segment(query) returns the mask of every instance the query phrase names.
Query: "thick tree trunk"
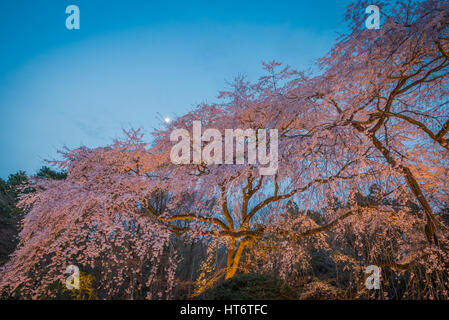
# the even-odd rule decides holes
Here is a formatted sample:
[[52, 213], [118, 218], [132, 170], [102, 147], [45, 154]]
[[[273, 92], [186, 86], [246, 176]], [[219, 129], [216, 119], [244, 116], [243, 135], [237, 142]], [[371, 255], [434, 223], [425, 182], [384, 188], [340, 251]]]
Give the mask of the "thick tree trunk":
[[241, 257], [244, 250], [247, 245], [251, 240], [250, 240], [246, 238], [241, 240], [237, 245], [235, 240], [230, 241], [230, 247], [228, 250], [227, 263], [227, 267], [226, 271], [225, 280], [231, 279], [236, 274]]

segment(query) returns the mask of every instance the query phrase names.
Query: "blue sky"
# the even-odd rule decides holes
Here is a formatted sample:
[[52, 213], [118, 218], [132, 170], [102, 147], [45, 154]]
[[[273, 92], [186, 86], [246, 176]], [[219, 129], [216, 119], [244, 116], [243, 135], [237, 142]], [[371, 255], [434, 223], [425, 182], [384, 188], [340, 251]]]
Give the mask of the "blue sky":
[[[7, 178], [8, 174], [21, 170], [33, 173], [44, 164], [44, 159], [57, 159], [57, 150], [64, 146], [75, 147], [82, 145], [93, 147], [107, 144], [120, 135], [122, 128], [143, 127], [147, 132], [160, 125], [157, 114], [170, 117], [183, 114], [199, 103], [216, 101], [218, 91], [226, 87], [226, 81], [240, 73], [255, 81], [261, 74], [261, 62], [274, 59], [301, 70], [311, 68], [315, 60], [327, 53], [340, 32], [344, 30], [343, 15], [350, 0], [278, 1], [173, 1], [129, 0], [125, 1], [81, 0], [5, 0], [0, 2], [0, 41], [1, 45], [0, 78], [0, 178]], [[80, 8], [80, 30], [68, 30], [65, 26], [66, 17], [65, 8], [73, 3]]]

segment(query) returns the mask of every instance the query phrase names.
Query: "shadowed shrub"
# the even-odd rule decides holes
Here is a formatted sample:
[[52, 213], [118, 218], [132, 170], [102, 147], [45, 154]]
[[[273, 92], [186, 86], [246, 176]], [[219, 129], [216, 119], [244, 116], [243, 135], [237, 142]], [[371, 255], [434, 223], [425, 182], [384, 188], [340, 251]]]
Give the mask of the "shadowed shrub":
[[295, 290], [289, 286], [282, 280], [270, 275], [246, 274], [242, 274], [234, 277], [203, 293], [202, 295], [198, 296], [198, 299], [225, 300], [293, 300], [299, 298]]

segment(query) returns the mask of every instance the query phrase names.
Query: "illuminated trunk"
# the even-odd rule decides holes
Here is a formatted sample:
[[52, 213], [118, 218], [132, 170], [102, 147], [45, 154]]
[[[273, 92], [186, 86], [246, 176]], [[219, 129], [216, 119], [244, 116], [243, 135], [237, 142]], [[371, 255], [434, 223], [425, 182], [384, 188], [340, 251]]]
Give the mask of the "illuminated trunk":
[[250, 240], [246, 239], [242, 239], [237, 245], [237, 241], [234, 239], [230, 241], [229, 246], [227, 260], [227, 264], [225, 280], [227, 280], [235, 276], [243, 252]]

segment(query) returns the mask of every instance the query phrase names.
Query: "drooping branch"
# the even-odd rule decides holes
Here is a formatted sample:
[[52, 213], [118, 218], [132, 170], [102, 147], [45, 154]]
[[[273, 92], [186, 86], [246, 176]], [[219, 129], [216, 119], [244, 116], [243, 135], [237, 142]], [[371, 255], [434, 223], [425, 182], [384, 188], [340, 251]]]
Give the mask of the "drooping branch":
[[229, 228], [224, 222], [217, 218], [203, 217], [191, 214], [179, 215], [173, 216], [169, 218], [165, 218], [157, 215], [147, 208], [145, 208], [146, 212], [148, 212], [151, 216], [160, 221], [166, 223], [168, 223], [180, 220], [195, 220], [203, 222], [208, 223], [214, 224], [220, 227], [224, 230], [229, 230]]
[[[211, 218], [201, 217], [193, 215], [182, 215], [176, 216], [169, 218], [164, 218], [156, 215], [146, 208], [145, 209], [149, 214], [150, 216], [145, 215], [145, 217], [151, 217], [159, 221], [163, 225], [173, 232], [179, 235], [185, 233], [190, 233], [194, 234], [211, 236], [216, 237], [228, 237], [236, 239], [243, 237], [256, 238], [260, 238], [263, 233], [263, 227], [256, 230], [243, 230], [235, 231], [230, 229], [220, 220], [215, 218]], [[172, 223], [179, 220], [195, 220], [208, 223], [214, 224], [218, 226], [223, 226], [222, 230], [195, 230], [189, 227], [180, 227]]]
[[415, 266], [419, 264], [419, 262], [425, 258], [430, 254], [426, 253], [423, 254], [417, 258], [407, 263], [398, 263], [393, 261], [387, 262], [383, 262], [377, 263], [377, 266], [381, 267], [388, 267], [394, 269], [406, 271]]
[[436, 41], [437, 46], [439, 50], [443, 57], [445, 57], [446, 60], [449, 61], [449, 54], [443, 47], [440, 41]]
[[352, 176], [348, 177], [344, 176], [341, 176], [345, 169], [351, 165], [354, 161], [349, 161], [339, 170], [337, 174], [328, 178], [323, 179], [321, 178], [312, 180], [306, 185], [300, 188], [293, 189], [293, 190], [285, 194], [279, 195], [278, 192], [279, 187], [275, 176], [275, 190], [274, 195], [267, 198], [263, 201], [256, 205], [249, 213], [243, 221], [242, 225], [248, 224], [251, 219], [257, 212], [265, 207], [270, 204], [274, 202], [290, 198], [297, 193], [303, 192], [307, 190], [314, 185], [318, 183], [322, 184], [330, 182], [337, 179], [349, 179], [354, 177]]
[[418, 127], [423, 131], [433, 140], [437, 142], [443, 147], [449, 150], [449, 139], [445, 139], [444, 136], [448, 131], [449, 129], [449, 120], [445, 123], [441, 129], [436, 135], [423, 123], [417, 120], [400, 113], [387, 112], [386, 115], [399, 118], [404, 120]]
[[301, 239], [315, 235], [330, 230], [336, 226], [342, 221], [355, 214], [360, 213], [365, 209], [374, 209], [380, 204], [382, 200], [394, 191], [390, 191], [377, 199], [377, 200], [369, 204], [347, 212], [341, 215], [335, 219], [323, 226], [318, 227], [299, 233], [295, 231], [289, 231], [278, 228], [274, 229], [274, 230], [277, 235], [284, 236], [297, 240], [301, 240]]

